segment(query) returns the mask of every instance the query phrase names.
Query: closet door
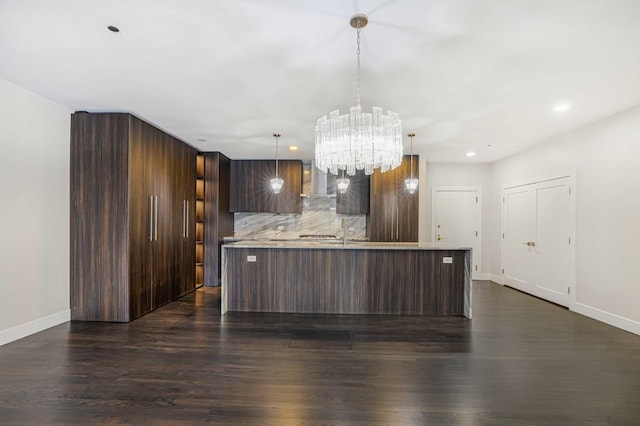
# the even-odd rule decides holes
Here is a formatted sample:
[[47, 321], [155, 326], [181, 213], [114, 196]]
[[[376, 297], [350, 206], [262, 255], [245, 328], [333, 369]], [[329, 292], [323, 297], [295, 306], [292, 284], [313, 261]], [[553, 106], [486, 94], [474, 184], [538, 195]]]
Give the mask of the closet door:
[[155, 149], [153, 128], [135, 118], [129, 117], [129, 256], [130, 294], [129, 298], [130, 320], [137, 318], [153, 310], [154, 306], [154, 295], [153, 282], [154, 278], [153, 263], [153, 249], [155, 245], [155, 226], [154, 170], [152, 158]]
[[574, 212], [573, 208], [572, 177], [559, 177], [559, 178], [503, 189], [503, 272], [505, 284], [539, 297], [564, 306], [569, 306], [574, 285], [574, 267], [573, 234]]
[[174, 298], [179, 297], [195, 289], [195, 211], [196, 151], [180, 141], [173, 139], [173, 155], [172, 180], [175, 191], [173, 206], [175, 214], [173, 234], [173, 240], [175, 244], [174, 261], [176, 268], [173, 289]]
[[153, 141], [155, 148], [154, 154], [151, 158], [153, 165], [153, 178], [154, 192], [157, 202], [155, 217], [157, 230], [154, 236], [153, 255], [153, 270], [154, 308], [164, 305], [172, 300], [172, 287], [175, 280], [175, 258], [174, 249], [175, 245], [174, 234], [174, 223], [178, 214], [173, 205], [173, 197], [171, 181], [171, 172], [172, 166], [171, 157], [172, 153], [170, 136], [159, 130], [156, 130]]

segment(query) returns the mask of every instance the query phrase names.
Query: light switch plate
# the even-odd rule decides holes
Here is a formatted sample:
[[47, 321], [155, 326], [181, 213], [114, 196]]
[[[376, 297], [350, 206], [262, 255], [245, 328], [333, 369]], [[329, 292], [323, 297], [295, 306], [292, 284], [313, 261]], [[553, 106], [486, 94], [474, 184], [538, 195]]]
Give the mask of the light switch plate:
[[452, 264], [453, 262], [453, 261], [452, 257], [443, 257], [443, 263], [448, 264]]
[[248, 255], [247, 258], [247, 262], [256, 262], [256, 256], [254, 255]]

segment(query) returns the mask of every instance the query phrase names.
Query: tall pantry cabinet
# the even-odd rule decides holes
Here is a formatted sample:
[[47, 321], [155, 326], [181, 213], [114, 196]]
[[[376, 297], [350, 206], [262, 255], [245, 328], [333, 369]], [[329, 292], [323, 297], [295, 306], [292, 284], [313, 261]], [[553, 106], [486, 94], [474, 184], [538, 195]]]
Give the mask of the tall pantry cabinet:
[[413, 176], [418, 178], [418, 167], [419, 157], [415, 154], [412, 160], [410, 156], [405, 155], [400, 166], [395, 169], [382, 173], [377, 168], [371, 176], [370, 191], [370, 207], [367, 219], [367, 232], [370, 241], [383, 242], [418, 242], [418, 192], [409, 195], [404, 182], [411, 174], [411, 161], [413, 161]]
[[71, 117], [71, 320], [128, 322], [195, 289], [194, 265], [195, 257], [195, 181], [196, 151], [182, 142], [132, 115], [124, 113], [95, 113], [77, 112]]

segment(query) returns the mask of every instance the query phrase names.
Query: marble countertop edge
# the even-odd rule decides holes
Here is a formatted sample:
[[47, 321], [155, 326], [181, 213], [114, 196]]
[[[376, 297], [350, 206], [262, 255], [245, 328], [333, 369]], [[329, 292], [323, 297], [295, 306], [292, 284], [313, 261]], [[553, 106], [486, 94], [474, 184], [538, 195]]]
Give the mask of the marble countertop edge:
[[253, 241], [241, 241], [230, 243], [225, 243], [222, 247], [231, 248], [303, 248], [326, 249], [351, 249], [356, 250], [360, 249], [413, 250], [471, 250], [471, 247], [441, 245], [437, 245], [431, 242], [426, 243], [406, 242], [375, 242], [347, 241], [346, 245], [341, 242], [315, 241], [271, 241], [263, 240], [259, 241], [255, 240]]

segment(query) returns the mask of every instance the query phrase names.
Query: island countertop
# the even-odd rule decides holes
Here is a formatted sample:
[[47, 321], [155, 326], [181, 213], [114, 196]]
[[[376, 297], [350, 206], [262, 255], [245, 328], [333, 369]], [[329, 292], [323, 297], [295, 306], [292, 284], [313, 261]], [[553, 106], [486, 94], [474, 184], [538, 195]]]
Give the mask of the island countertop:
[[333, 241], [242, 241], [222, 245], [222, 314], [231, 311], [312, 313], [431, 315], [460, 315], [471, 319], [471, 248], [465, 247], [434, 245], [429, 243], [339, 242]]
[[375, 242], [353, 241], [347, 240], [346, 244], [335, 238], [330, 240], [247, 240], [243, 240], [224, 245], [224, 247], [231, 248], [294, 248], [306, 249], [310, 248], [317, 249], [341, 249], [360, 250], [364, 249], [369, 250], [471, 250], [471, 247], [458, 246], [437, 244], [432, 242]]

